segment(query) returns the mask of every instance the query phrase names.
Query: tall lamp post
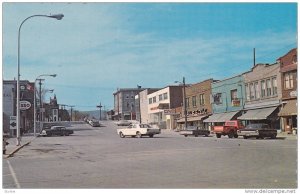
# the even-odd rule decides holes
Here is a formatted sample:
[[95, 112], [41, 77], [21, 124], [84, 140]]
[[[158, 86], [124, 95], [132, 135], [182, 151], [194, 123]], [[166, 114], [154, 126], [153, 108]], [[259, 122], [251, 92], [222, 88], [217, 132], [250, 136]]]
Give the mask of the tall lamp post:
[[[184, 101], [183, 99], [184, 113], [185, 127], [186, 130], [187, 128], [187, 113], [186, 98], [186, 90], [185, 77], [183, 77], [183, 82], [182, 80], [183, 88], [183, 97]], [[182, 82], [176, 81], [174, 82], [176, 83], [180, 83]]]
[[36, 17], [43, 17], [54, 18], [58, 20], [60, 20], [65, 16], [62, 14], [56, 14], [54, 15], [34, 15], [30, 16], [23, 20], [19, 27], [18, 34], [18, 58], [17, 79], [17, 116], [17, 146], [20, 146], [20, 110], [20, 83], [19, 85], [20, 79], [20, 38], [21, 28], [25, 21], [26, 21], [31, 18]]
[[[46, 76], [55, 77], [58, 75], [54, 74], [41, 74], [43, 75], [39, 75], [35, 80], [34, 85], [34, 136], [36, 136], [36, 81], [41, 77]], [[40, 98], [40, 102], [41, 104], [41, 100]]]

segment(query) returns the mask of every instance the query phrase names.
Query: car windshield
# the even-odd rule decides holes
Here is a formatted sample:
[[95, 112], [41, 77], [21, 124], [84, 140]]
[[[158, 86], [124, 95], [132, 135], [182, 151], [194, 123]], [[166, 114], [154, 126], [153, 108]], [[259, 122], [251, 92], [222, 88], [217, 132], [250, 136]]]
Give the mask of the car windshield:
[[262, 124], [251, 124], [246, 127], [248, 129], [253, 129], [262, 128]]
[[151, 126], [147, 124], [141, 124], [140, 127], [143, 128], [151, 128]]

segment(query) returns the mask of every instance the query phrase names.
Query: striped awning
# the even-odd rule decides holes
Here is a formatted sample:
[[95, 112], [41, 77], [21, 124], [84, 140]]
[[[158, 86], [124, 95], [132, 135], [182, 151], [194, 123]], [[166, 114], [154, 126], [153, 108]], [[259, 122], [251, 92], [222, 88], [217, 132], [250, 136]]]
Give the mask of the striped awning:
[[[199, 121], [204, 119], [209, 116], [207, 115], [200, 115], [202, 116], [198, 116], [188, 117], [187, 120], [188, 122]], [[183, 117], [182, 119], [181, 117], [178, 121], [177, 119], [177, 123], [184, 123], [185, 122], [185, 118]]]
[[277, 108], [277, 106], [273, 107], [263, 108], [257, 109], [247, 110], [247, 112], [241, 116], [237, 118], [240, 120], [264, 120], [268, 118]]
[[208, 118], [203, 121], [207, 123], [214, 122], [225, 122], [232, 119], [236, 114], [240, 112], [241, 111], [235, 111], [235, 112], [219, 113], [214, 114], [212, 115]]

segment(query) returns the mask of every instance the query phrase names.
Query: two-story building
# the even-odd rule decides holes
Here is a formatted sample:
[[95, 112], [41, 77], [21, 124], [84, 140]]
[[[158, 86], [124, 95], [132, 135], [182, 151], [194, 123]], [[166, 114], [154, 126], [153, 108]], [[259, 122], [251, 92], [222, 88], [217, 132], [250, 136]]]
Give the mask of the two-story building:
[[175, 129], [176, 125], [175, 124], [176, 122], [174, 117], [170, 114], [170, 110], [174, 109], [174, 108], [182, 106], [183, 98], [182, 90], [183, 86], [179, 85], [181, 86], [169, 86], [147, 95], [148, 101], [148, 107], [149, 121], [148, 123], [157, 125], [161, 128], [166, 129]]
[[[212, 106], [210, 102], [211, 90], [211, 84], [216, 81], [212, 79], [208, 79], [198, 83], [190, 85], [185, 88], [186, 95], [187, 123], [188, 126], [197, 126], [203, 128], [208, 128], [208, 126], [202, 121], [205, 119], [210, 115], [212, 114]], [[184, 114], [181, 114], [184, 116], [177, 120], [177, 123], [181, 123], [182, 127], [185, 122]]]
[[280, 67], [278, 63], [274, 64], [258, 64], [254, 66], [251, 70], [243, 74], [245, 91], [245, 101], [244, 114], [237, 119], [243, 120], [247, 123], [245, 124], [261, 122], [269, 124], [272, 128], [280, 129], [280, 122], [277, 115], [279, 111], [279, 106], [281, 103], [282, 92], [281, 88], [281, 84]]
[[243, 96], [245, 90], [243, 80], [243, 75], [238, 75], [233, 77], [211, 83], [211, 96], [210, 101], [212, 106], [213, 114], [203, 121], [206, 123], [209, 123], [209, 128], [211, 131], [211, 126], [218, 125], [224, 125], [225, 121], [237, 119], [237, 117], [241, 115], [241, 111], [243, 108], [245, 100]]
[[282, 128], [285, 132], [291, 133], [293, 129], [294, 130], [297, 129], [297, 63], [297, 49], [295, 48], [291, 50], [286, 54], [278, 59], [277, 60], [277, 61], [280, 65], [281, 82], [282, 88], [282, 103], [281, 107], [282, 107], [278, 115], [281, 118]]
[[113, 119], [116, 120], [135, 120], [136, 118], [136, 114], [135, 109], [136, 111], [135, 104], [135, 96], [144, 89], [140, 87], [136, 88], [125, 88], [117, 89], [117, 90], [114, 94], [113, 92], [114, 98], [114, 112]]

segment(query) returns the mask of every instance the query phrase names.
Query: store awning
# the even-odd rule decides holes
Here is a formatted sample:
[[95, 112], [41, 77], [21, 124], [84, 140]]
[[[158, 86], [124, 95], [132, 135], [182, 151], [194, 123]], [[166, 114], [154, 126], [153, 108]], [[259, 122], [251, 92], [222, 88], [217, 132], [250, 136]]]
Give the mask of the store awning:
[[214, 114], [212, 115], [208, 118], [204, 120], [204, 122], [208, 122], [206, 123], [213, 122], [225, 122], [232, 119], [239, 111], [234, 111], [236, 112], [219, 113]]
[[288, 116], [297, 115], [297, 100], [291, 100], [287, 101], [287, 102], [278, 114], [278, 116]]
[[268, 116], [269, 116], [277, 109], [277, 105], [276, 107], [261, 108], [259, 109], [247, 110], [247, 112], [241, 116], [239, 117], [238, 118], [238, 119], [243, 120], [263, 120], [268, 118]]
[[[204, 119], [209, 116], [207, 115], [200, 115], [202, 116], [198, 116], [188, 117], [187, 120], [188, 122], [199, 121]], [[181, 119], [177, 120], [177, 123], [184, 123], [185, 122], [185, 118], [179, 118]]]

